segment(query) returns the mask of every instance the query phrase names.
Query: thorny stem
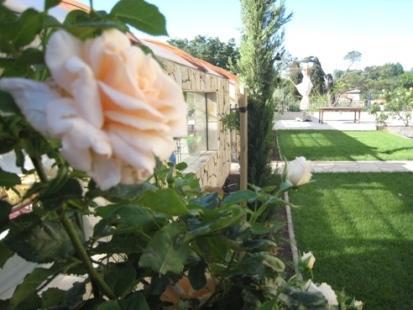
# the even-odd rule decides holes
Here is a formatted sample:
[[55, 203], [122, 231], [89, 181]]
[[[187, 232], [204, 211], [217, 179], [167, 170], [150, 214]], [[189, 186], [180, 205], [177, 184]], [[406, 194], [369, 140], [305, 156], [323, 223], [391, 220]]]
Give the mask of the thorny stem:
[[42, 182], [47, 182], [47, 176], [42, 165], [40, 159], [32, 156], [30, 156], [30, 158], [36, 171], [38, 175], [38, 176]]
[[101, 288], [102, 292], [106, 295], [111, 299], [116, 299], [116, 296], [98, 272], [94, 268], [92, 262], [80, 240], [76, 232], [72, 222], [68, 219], [62, 210], [60, 210], [59, 215], [61, 221], [66, 231], [69, 236], [74, 247], [78, 254], [79, 254], [80, 258], [85, 265], [88, 271], [88, 273], [91, 279], [92, 284], [95, 283]]

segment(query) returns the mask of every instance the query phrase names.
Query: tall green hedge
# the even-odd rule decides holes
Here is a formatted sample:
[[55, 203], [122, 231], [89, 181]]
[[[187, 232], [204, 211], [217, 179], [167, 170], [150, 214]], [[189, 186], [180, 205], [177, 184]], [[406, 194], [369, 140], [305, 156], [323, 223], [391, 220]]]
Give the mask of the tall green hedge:
[[273, 116], [276, 103], [272, 99], [272, 95], [276, 86], [280, 62], [284, 54], [283, 41], [284, 37], [283, 26], [290, 20], [292, 15], [287, 13], [284, 2], [276, 0], [241, 0], [243, 28], [243, 35], [240, 50], [240, 60], [239, 65], [242, 78], [249, 89], [249, 132], [248, 136], [249, 142], [248, 176], [251, 183], [261, 184], [267, 172], [271, 148], [270, 137], [273, 125]]

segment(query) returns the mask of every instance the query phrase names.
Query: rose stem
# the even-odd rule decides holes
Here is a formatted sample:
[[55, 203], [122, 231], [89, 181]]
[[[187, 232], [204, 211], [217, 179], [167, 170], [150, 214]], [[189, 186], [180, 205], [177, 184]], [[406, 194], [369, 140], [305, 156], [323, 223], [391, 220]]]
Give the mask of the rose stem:
[[38, 175], [38, 176], [42, 182], [47, 182], [47, 176], [44, 170], [40, 160], [38, 158], [31, 156], [30, 157], [30, 158], [36, 171]]
[[98, 272], [94, 268], [90, 258], [87, 253], [85, 248], [83, 247], [82, 243], [78, 237], [72, 222], [67, 218], [64, 212], [60, 209], [59, 216], [61, 221], [64, 227], [81, 259], [85, 265], [91, 278], [93, 282], [97, 283], [100, 287], [105, 295], [112, 299], [116, 299], [115, 295], [107, 284]]

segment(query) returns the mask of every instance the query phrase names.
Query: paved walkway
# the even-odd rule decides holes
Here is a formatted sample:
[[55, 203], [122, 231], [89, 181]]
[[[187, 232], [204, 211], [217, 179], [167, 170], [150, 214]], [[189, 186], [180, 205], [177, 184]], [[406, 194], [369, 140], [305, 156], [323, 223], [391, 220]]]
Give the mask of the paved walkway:
[[302, 118], [302, 112], [287, 112], [281, 115], [277, 115], [274, 124], [274, 130], [331, 130], [354, 131], [372, 131], [376, 130], [376, 123], [374, 117], [366, 112], [362, 112], [360, 122], [354, 123], [354, 112], [326, 112], [325, 117], [325, 122], [321, 125], [318, 120], [318, 113], [316, 112], [309, 113], [312, 121], [303, 122], [295, 119]]
[[[340, 172], [413, 172], [413, 161], [312, 161], [313, 171], [315, 173]], [[271, 166], [274, 171], [282, 171], [284, 166], [284, 162], [271, 161]], [[239, 173], [239, 164], [235, 163], [231, 163], [231, 173]]]
[[[317, 173], [336, 172], [413, 172], [413, 161], [312, 161], [313, 172]], [[277, 169], [282, 170], [285, 162], [277, 162], [273, 161], [271, 165], [274, 170]]]

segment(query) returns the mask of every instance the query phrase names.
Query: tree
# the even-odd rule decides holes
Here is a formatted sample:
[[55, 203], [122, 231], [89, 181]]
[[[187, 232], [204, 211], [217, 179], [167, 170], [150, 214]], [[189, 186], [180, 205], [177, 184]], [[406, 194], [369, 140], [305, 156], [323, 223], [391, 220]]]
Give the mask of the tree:
[[384, 92], [384, 97], [386, 101], [386, 109], [392, 112], [392, 114], [396, 116], [401, 120], [402, 120], [405, 126], [409, 126], [412, 114], [413, 108], [413, 90], [399, 87], [391, 91]]
[[224, 42], [217, 38], [201, 36], [200, 35], [191, 40], [185, 39], [174, 39], [168, 40], [168, 43], [181, 49], [187, 52], [193, 56], [204, 60], [214, 65], [228, 70], [235, 71], [234, 64], [238, 61], [239, 55], [239, 50], [234, 39], [230, 39], [228, 42]]
[[398, 63], [390, 63], [379, 66], [369, 66], [362, 70], [334, 71], [334, 89], [337, 94], [356, 88], [361, 90], [362, 97], [366, 98], [371, 97], [376, 98], [380, 97], [382, 90], [391, 91], [399, 87], [408, 88], [413, 87], [413, 74], [409, 72], [405, 72], [402, 65]]
[[347, 70], [349, 70], [351, 66], [355, 63], [360, 61], [361, 59], [362, 54], [358, 51], [354, 50], [349, 52], [344, 56], [344, 60], [349, 61], [349, 66]]
[[283, 2], [276, 0], [241, 0], [243, 28], [243, 35], [240, 50], [240, 60], [239, 65], [242, 78], [249, 88], [249, 92], [248, 149], [248, 168], [249, 182], [261, 184], [267, 172], [271, 146], [271, 136], [275, 103], [272, 99], [273, 92], [278, 82], [279, 61], [284, 55], [283, 41], [284, 37], [283, 26], [290, 20], [292, 15], [287, 13]]

